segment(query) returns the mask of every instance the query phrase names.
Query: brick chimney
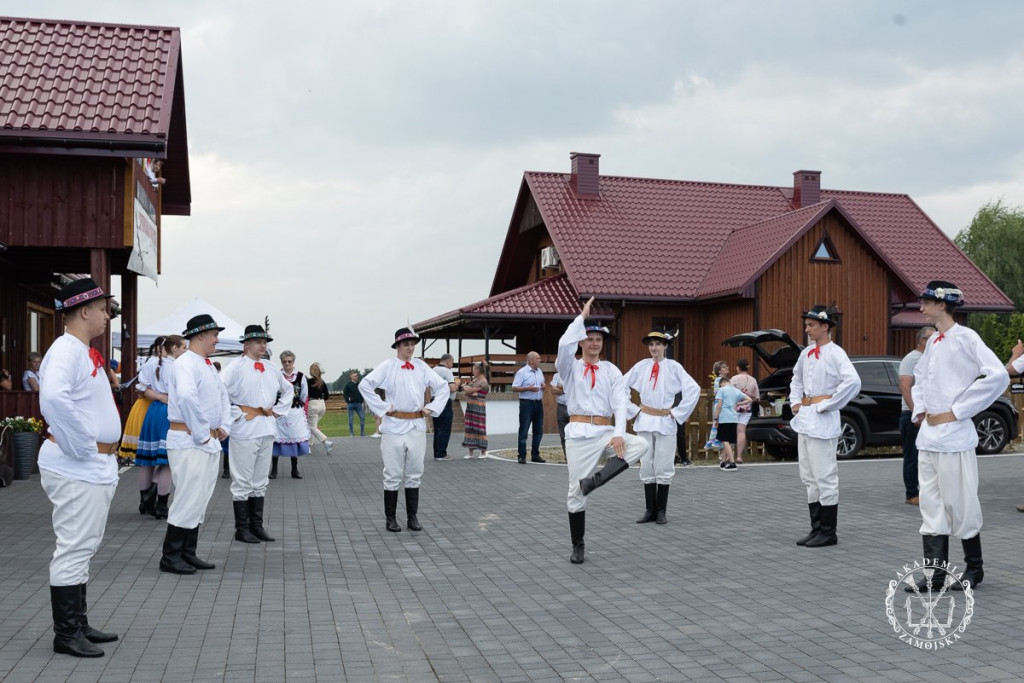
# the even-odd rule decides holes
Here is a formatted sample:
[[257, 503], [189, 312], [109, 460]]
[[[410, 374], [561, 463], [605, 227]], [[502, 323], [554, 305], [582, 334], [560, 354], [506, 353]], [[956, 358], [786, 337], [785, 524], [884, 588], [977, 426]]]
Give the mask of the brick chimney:
[[793, 199], [793, 204], [795, 208], [800, 208], [821, 202], [820, 187], [820, 180], [821, 172], [813, 170], [799, 170], [794, 172]]
[[585, 198], [599, 198], [599, 154], [571, 152], [570, 156], [571, 162], [571, 186], [578, 197]]

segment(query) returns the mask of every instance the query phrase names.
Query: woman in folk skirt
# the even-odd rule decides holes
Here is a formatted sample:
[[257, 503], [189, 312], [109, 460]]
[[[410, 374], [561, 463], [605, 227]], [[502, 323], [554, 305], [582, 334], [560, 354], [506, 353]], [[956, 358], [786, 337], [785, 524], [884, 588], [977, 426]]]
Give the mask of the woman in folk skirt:
[[[145, 397], [144, 392], [145, 387], [136, 382], [134, 388], [139, 395], [132, 407], [126, 422], [120, 443], [118, 455], [121, 460], [135, 461], [140, 434], [151, 400]], [[136, 379], [141, 380], [143, 370], [150, 366], [154, 368], [158, 365], [163, 354], [163, 344], [167, 337], [159, 336], [149, 348]], [[146, 514], [146, 511], [140, 503], [140, 513]], [[144, 489], [149, 490], [150, 485], [146, 485]], [[151, 503], [146, 505], [147, 510], [151, 505]], [[155, 492], [152, 498], [155, 502]]]
[[166, 519], [168, 511], [168, 501], [172, 485], [171, 474], [168, 463], [166, 439], [170, 426], [167, 415], [168, 381], [174, 360], [186, 351], [184, 337], [173, 335], [166, 338], [162, 348], [162, 356], [157, 364], [148, 364], [140, 374], [138, 385], [144, 397], [151, 402], [145, 416], [140, 434], [136, 456], [136, 464], [139, 469], [140, 514], [150, 514], [156, 519]]
[[[463, 447], [468, 449], [468, 453], [463, 459], [483, 458], [488, 447], [488, 443], [486, 427], [486, 401], [489, 390], [486, 367], [483, 362], [477, 362], [472, 366], [473, 380], [461, 386], [467, 397], [467, 403], [464, 420], [464, 436]], [[475, 449], [480, 451], [479, 457], [474, 454]]]
[[272, 467], [269, 478], [277, 479], [278, 456], [291, 458], [291, 477], [295, 479], [303, 479], [298, 469], [298, 458], [310, 453], [309, 439], [310, 433], [306, 415], [306, 409], [308, 398], [308, 387], [306, 377], [295, 369], [295, 354], [290, 351], [284, 351], [279, 356], [284, 377], [293, 385], [294, 391], [292, 406], [287, 415], [277, 419], [277, 438], [273, 447]]

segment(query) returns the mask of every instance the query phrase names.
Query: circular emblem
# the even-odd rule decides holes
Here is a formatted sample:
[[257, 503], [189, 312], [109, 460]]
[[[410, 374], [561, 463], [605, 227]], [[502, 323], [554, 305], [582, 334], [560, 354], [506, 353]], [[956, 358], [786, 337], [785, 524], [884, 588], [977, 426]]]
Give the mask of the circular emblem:
[[922, 560], [903, 566], [896, 574], [897, 578], [889, 583], [885, 598], [886, 615], [889, 623], [898, 638], [909, 645], [924, 650], [936, 650], [948, 647], [959, 641], [971, 621], [974, 611], [974, 599], [973, 592], [968, 583], [962, 581], [962, 572], [958, 573], [955, 565], [945, 561], [936, 563], [931, 560]]

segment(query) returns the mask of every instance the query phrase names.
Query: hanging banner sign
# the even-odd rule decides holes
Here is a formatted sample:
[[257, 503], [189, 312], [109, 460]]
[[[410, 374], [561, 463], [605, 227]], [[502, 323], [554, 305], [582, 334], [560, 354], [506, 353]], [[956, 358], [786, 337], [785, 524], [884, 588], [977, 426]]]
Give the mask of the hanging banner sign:
[[128, 263], [128, 268], [133, 271], [158, 282], [158, 228], [156, 222], [156, 211], [144, 187], [136, 180], [136, 190], [133, 204], [134, 208], [133, 229], [134, 234], [133, 247]]

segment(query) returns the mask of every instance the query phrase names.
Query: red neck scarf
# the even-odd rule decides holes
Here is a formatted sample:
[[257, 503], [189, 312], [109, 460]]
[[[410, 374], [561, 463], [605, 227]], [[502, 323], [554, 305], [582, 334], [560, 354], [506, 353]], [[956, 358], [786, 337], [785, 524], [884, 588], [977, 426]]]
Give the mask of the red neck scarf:
[[655, 362], [652, 368], [651, 374], [649, 380], [653, 378], [653, 388], [657, 388], [656, 387], [660, 372], [660, 364], [657, 362]]
[[413, 370], [414, 366], [410, 361], [406, 361], [401, 367], [402, 369]]
[[262, 362], [256, 362], [254, 364], [254, 369], [262, 373], [266, 370]]
[[212, 362], [208, 359], [210, 358], [205, 358], [207, 359], [204, 359], [206, 364], [209, 366], [212, 366]]
[[943, 340], [944, 338], [944, 333], [940, 332], [939, 334], [933, 342], [933, 345]]
[[584, 380], [589, 372], [591, 375], [591, 384], [592, 390], [596, 385], [596, 373], [600, 365], [592, 364], [585, 361]]
[[104, 364], [104, 359], [100, 352], [96, 348], [90, 347], [89, 350], [89, 357], [93, 365], [93, 369], [91, 373], [91, 376], [95, 377], [99, 368]]
[[820, 347], [816, 345], [811, 349], [810, 349], [807, 355], [808, 357], [812, 356], [820, 360]]

